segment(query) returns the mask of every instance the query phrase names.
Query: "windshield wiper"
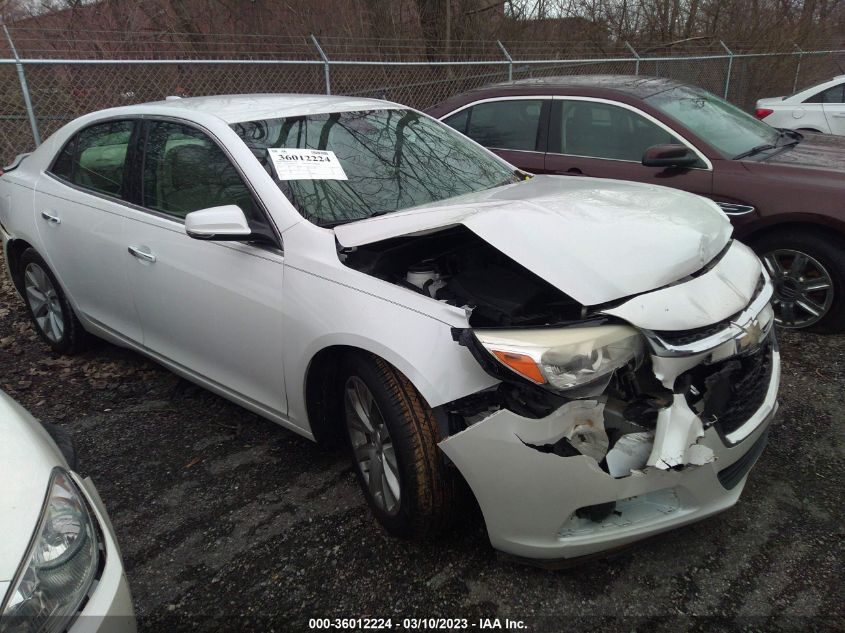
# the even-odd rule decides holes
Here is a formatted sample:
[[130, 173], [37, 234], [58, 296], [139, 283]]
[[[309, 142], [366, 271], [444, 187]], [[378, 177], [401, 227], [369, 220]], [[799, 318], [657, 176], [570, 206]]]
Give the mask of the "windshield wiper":
[[759, 145], [745, 152], [739, 154], [733, 157], [733, 160], [737, 160], [755, 155], [767, 150], [776, 149], [776, 145], [768, 143]]
[[394, 212], [394, 210], [381, 210], [364, 217], [329, 220], [322, 220], [317, 223], [319, 227], [332, 228], [343, 224], [364, 220]]
[[793, 130], [781, 129], [779, 131], [780, 135], [780, 139], [784, 139], [788, 138], [792, 140], [790, 140], [782, 143], [777, 146], [782, 148], [795, 146], [803, 140], [803, 135], [798, 132]]

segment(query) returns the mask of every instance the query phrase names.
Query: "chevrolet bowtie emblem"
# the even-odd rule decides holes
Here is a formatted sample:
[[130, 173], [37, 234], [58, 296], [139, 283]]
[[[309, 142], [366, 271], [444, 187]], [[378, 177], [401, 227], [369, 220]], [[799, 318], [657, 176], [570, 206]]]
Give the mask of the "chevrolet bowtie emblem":
[[760, 325], [758, 320], [754, 319], [753, 321], [743, 328], [744, 332], [742, 336], [738, 337], [738, 346], [740, 351], [747, 351], [755, 348], [761, 344], [764, 334], [763, 328]]

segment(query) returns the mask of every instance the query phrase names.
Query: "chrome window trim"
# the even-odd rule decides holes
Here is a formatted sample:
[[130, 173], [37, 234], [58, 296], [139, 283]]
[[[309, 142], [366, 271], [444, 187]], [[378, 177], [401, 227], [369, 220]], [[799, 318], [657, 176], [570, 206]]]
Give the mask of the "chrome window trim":
[[[705, 167], [690, 167], [691, 170], [708, 171], [713, 171], [712, 162], [699, 150], [681, 134], [677, 132], [660, 120], [636, 107], [629, 104], [608, 99], [590, 97], [572, 96], [561, 96], [555, 95], [552, 99], [567, 101], [583, 101], [606, 104], [621, 107], [641, 116], [673, 136], [677, 138], [689, 149], [694, 152], [705, 165]], [[638, 164], [642, 164], [637, 161], [605, 158], [593, 156], [582, 156], [562, 153], [548, 152], [550, 154], [564, 156], [577, 156], [585, 158], [590, 158], [598, 160], [610, 160]]]
[[470, 102], [462, 106], [439, 117], [438, 120], [445, 123], [444, 119], [455, 115], [464, 110], [484, 103], [504, 101], [525, 100], [551, 100], [557, 97], [553, 95], [521, 95], [519, 96], [505, 96], [486, 98]]

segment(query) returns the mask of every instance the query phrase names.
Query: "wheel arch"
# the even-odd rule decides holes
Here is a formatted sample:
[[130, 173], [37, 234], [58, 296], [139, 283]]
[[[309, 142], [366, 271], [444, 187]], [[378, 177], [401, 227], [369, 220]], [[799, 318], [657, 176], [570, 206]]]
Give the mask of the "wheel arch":
[[762, 225], [742, 234], [740, 240], [753, 246], [754, 242], [775, 233], [789, 233], [802, 232], [811, 233], [826, 239], [834, 239], [845, 243], [845, 224], [833, 223], [826, 218], [819, 220], [816, 215], [801, 214], [799, 219], [789, 218], [779, 222]]
[[32, 244], [20, 238], [16, 238], [8, 241], [6, 245], [6, 259], [9, 269], [9, 274], [15, 288], [19, 294], [23, 294], [23, 272], [20, 268], [19, 261], [23, 252], [29, 248], [34, 248]]
[[327, 343], [312, 355], [308, 363], [303, 382], [304, 412], [314, 438], [319, 443], [331, 444], [339, 439], [342, 428], [339, 423], [340, 418], [339, 403], [336, 394], [339, 367], [344, 357], [353, 354], [371, 354], [387, 362], [406, 377], [431, 407], [432, 398], [437, 398], [435, 388], [411, 363], [375, 341], [363, 338], [362, 340]]

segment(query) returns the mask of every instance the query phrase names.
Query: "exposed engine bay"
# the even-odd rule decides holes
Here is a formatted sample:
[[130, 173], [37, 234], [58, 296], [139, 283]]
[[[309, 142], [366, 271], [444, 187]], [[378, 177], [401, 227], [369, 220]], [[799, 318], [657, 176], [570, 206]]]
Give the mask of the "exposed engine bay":
[[508, 257], [463, 226], [459, 226], [427, 235], [399, 237], [341, 251], [341, 259], [345, 265], [388, 282], [407, 288], [457, 307], [465, 308], [469, 314], [469, 324], [475, 327], [529, 326], [550, 325], [581, 318], [583, 309], [581, 305], [550, 284]]

